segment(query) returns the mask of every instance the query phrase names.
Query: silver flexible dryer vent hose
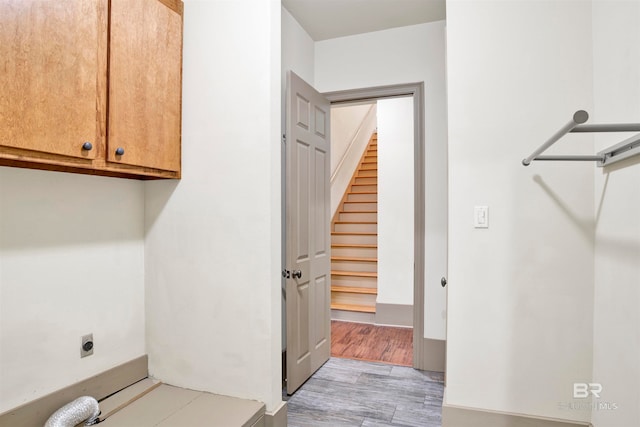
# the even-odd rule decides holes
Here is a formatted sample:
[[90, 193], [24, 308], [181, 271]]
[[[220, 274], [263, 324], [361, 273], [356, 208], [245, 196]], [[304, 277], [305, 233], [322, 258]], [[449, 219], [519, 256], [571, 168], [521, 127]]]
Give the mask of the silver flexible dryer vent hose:
[[100, 412], [99, 406], [97, 401], [95, 398], [87, 396], [82, 396], [67, 404], [52, 414], [46, 422], [44, 427], [73, 427], [86, 420], [85, 425], [92, 425], [97, 423]]

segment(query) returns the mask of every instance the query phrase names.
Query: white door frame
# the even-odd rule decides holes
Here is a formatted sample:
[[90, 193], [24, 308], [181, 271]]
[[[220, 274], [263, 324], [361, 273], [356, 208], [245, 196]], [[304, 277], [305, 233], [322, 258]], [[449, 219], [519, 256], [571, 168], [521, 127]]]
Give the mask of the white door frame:
[[402, 96], [412, 96], [414, 109], [414, 254], [413, 345], [413, 367], [421, 370], [444, 371], [445, 349], [445, 341], [433, 340], [424, 338], [425, 248], [425, 139], [424, 82], [412, 83], [357, 89], [330, 92], [322, 93], [333, 105], [337, 104]]

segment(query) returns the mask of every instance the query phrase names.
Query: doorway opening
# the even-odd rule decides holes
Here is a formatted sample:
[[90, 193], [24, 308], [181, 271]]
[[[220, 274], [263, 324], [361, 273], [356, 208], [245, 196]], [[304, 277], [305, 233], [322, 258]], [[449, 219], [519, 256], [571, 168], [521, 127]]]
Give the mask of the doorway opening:
[[331, 105], [331, 203], [332, 213], [331, 236], [331, 286], [332, 356], [410, 366], [413, 358], [413, 273], [414, 149], [413, 96], [395, 96]]
[[424, 83], [414, 83], [330, 92], [322, 94], [330, 101], [332, 106], [344, 105], [353, 103], [391, 99], [399, 97], [408, 97], [412, 98], [413, 126], [413, 238], [413, 308], [412, 318], [413, 322], [412, 345], [413, 357], [412, 364], [414, 368], [424, 370], [428, 369], [430, 360], [428, 360], [430, 342], [424, 338], [424, 273], [425, 223], [425, 197], [424, 178], [425, 170], [424, 161]]

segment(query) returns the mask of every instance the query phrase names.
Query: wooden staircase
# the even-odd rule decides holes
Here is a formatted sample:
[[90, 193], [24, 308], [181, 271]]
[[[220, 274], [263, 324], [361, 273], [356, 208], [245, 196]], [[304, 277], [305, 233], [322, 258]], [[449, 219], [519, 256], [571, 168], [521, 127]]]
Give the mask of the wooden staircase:
[[332, 222], [331, 244], [332, 248], [331, 267], [332, 271], [331, 300], [331, 309], [354, 312], [375, 313], [377, 290], [377, 134], [373, 133], [337, 210]]

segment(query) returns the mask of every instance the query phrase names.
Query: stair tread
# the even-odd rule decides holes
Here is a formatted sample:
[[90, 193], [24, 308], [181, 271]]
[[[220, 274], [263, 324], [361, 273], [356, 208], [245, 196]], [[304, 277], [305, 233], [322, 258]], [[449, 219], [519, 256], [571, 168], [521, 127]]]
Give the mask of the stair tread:
[[375, 308], [376, 307], [351, 304], [342, 304], [332, 303], [331, 305], [331, 309], [341, 310], [348, 311], [364, 312], [371, 313], [375, 313]]
[[333, 275], [345, 276], [360, 277], [368, 277], [377, 278], [377, 272], [360, 272], [348, 271], [332, 270], [331, 273]]
[[338, 235], [342, 236], [347, 235], [356, 235], [360, 236], [369, 235], [376, 235], [379, 233], [375, 232], [352, 232], [348, 231], [346, 232], [336, 231], [332, 231], [331, 234], [334, 235]]
[[[338, 212], [341, 213], [377, 213], [377, 210], [369, 210], [351, 211], [342, 211], [342, 210]], [[347, 203], [354, 203], [352, 202], [344, 202]], [[370, 203], [372, 202], [367, 202]]]
[[357, 192], [349, 191], [348, 194], [377, 194], [377, 192], [375, 191], [365, 191]]
[[358, 294], [366, 294], [377, 295], [377, 288], [356, 287], [336, 286], [331, 286], [331, 291], [334, 292], [355, 293]]
[[359, 204], [365, 204], [365, 203], [369, 204], [373, 203], [377, 203], [377, 201], [369, 201], [363, 200], [365, 201], [358, 201], [360, 200], [352, 201], [347, 200], [343, 203], [346, 204], [352, 203]]
[[344, 261], [363, 262], [377, 262], [377, 258], [357, 257], [337, 256], [332, 256], [331, 259], [333, 261]]
[[366, 248], [377, 248], [377, 244], [361, 244], [339, 243], [338, 243], [330, 245], [333, 247], [347, 247]]
[[335, 221], [334, 225], [335, 224], [377, 224], [377, 221]]

